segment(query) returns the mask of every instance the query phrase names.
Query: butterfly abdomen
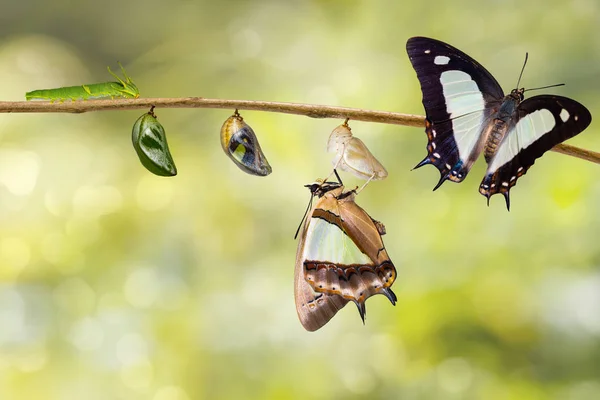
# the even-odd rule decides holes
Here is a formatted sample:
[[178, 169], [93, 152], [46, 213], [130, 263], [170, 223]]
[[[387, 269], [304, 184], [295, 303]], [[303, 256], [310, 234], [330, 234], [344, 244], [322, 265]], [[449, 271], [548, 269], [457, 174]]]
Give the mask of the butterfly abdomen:
[[486, 131], [489, 131], [486, 136], [484, 151], [485, 160], [489, 163], [509, 130], [509, 124], [520, 102], [521, 101], [511, 94], [505, 97], [495, 117]]
[[484, 150], [484, 155], [486, 162], [490, 163], [489, 162], [496, 152], [500, 144], [504, 138], [508, 130], [507, 122], [501, 119], [495, 118], [491, 124], [491, 128], [488, 135], [485, 145]]

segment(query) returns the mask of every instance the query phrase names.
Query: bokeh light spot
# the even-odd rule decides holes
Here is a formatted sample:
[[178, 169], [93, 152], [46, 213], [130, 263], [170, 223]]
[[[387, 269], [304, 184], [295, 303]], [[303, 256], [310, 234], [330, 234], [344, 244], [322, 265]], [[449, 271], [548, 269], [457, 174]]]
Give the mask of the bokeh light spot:
[[104, 331], [101, 323], [94, 319], [89, 317], [86, 317], [74, 324], [70, 331], [69, 336], [71, 343], [81, 351], [89, 351], [98, 349], [102, 345], [104, 337]]
[[96, 294], [92, 287], [87, 282], [80, 278], [75, 277], [66, 280], [56, 287], [53, 292], [53, 297], [55, 304], [63, 310], [71, 314], [78, 315], [86, 315], [92, 312], [96, 303]]
[[253, 58], [258, 56], [262, 48], [262, 41], [260, 35], [255, 30], [246, 28], [247, 29], [242, 29], [235, 32], [231, 35], [231, 46], [233, 50], [233, 53], [239, 57], [248, 58]]
[[30, 194], [33, 190], [36, 184], [40, 168], [39, 160], [36, 154], [28, 151], [6, 150], [0, 150], [0, 184], [2, 184], [13, 194], [19, 196], [24, 196]]
[[148, 355], [148, 345], [145, 339], [140, 335], [136, 333], [128, 333], [121, 337], [116, 344], [116, 355], [120, 362], [125, 365], [134, 365], [147, 359]]
[[0, 276], [5, 274], [14, 276], [20, 272], [29, 262], [31, 257], [31, 252], [29, 244], [23, 239], [19, 237], [6, 237], [1, 239], [0, 240], [0, 264], [2, 267], [0, 274]]
[[123, 201], [121, 193], [118, 189], [112, 186], [83, 186], [78, 188], [73, 197], [73, 202], [74, 212], [79, 215], [92, 218], [108, 214], [115, 212], [121, 208]]
[[121, 370], [121, 381], [128, 387], [135, 390], [144, 391], [148, 389], [152, 383], [154, 371], [152, 364], [146, 360], [141, 361], [141, 362], [124, 366]]
[[148, 175], [143, 177], [137, 185], [136, 196], [136, 200], [140, 208], [147, 211], [157, 211], [165, 208], [172, 202], [173, 190], [171, 181], [158, 178], [152, 175]]
[[0, 345], [7, 343], [16, 343], [21, 340], [25, 331], [25, 302], [21, 295], [15, 290], [11, 288], [4, 288], [0, 287]]
[[138, 268], [131, 272], [126, 281], [124, 289], [124, 295], [128, 302], [135, 307], [143, 308], [152, 306], [158, 298], [160, 288], [160, 284], [156, 273], [153, 269], [147, 268]]
[[454, 394], [457, 394], [466, 391], [471, 385], [473, 378], [472, 368], [467, 361], [461, 358], [451, 358], [442, 362], [437, 368], [437, 376], [440, 387], [447, 392]]
[[153, 400], [189, 400], [190, 398], [185, 391], [181, 388], [177, 386], [167, 386], [159, 389], [154, 396]]

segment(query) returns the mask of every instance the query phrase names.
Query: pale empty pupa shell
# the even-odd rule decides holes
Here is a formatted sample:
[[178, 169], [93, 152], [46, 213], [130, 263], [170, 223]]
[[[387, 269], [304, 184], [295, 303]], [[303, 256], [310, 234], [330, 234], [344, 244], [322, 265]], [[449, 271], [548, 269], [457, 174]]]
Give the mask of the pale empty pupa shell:
[[327, 145], [327, 151], [336, 153], [332, 163], [334, 167], [353, 174], [357, 177], [366, 180], [380, 180], [386, 178], [388, 174], [384, 167], [373, 155], [362, 141], [358, 138], [353, 136], [350, 127], [346, 124], [342, 124], [334, 129], [331, 133]]

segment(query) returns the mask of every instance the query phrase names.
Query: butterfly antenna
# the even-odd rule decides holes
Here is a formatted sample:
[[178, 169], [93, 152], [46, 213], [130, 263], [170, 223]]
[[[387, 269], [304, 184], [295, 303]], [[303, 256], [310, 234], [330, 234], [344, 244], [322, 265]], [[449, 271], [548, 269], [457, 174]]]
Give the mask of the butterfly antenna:
[[294, 237], [294, 241], [297, 237], [299, 232], [308, 213], [312, 205], [314, 194], [311, 193], [311, 195], [309, 201], [308, 206], [298, 227]]
[[528, 52], [526, 52], [525, 60], [521, 71], [519, 77], [516, 87], [517, 90], [519, 87], [520, 81], [522, 77], [524, 70], [525, 67], [527, 63], [528, 59]]
[[524, 92], [535, 90], [537, 90], [549, 88], [561, 86], [565, 86], [565, 83], [559, 83], [561, 84], [556, 84], [542, 87], [534, 88], [532, 88], [524, 90]]

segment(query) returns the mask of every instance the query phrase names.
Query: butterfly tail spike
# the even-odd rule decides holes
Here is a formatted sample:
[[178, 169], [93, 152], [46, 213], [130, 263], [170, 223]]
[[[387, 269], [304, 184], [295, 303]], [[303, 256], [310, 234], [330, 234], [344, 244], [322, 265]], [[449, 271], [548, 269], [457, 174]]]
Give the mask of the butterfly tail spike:
[[414, 167], [411, 169], [413, 170], [417, 169], [425, 165], [431, 164], [431, 161], [428, 155], [425, 159], [424, 159]]
[[365, 323], [366, 313], [366, 308], [365, 303], [364, 301], [360, 302], [359, 301], [355, 301], [355, 305], [356, 304], [360, 315], [364, 326]]
[[449, 173], [442, 173], [439, 181], [435, 187], [434, 187], [433, 191], [437, 190], [444, 182], [448, 179]]
[[510, 210], [510, 204], [509, 191], [504, 191], [503, 194], [505, 198], [507, 209], [509, 212]]
[[391, 303], [393, 305], [395, 305], [397, 300], [397, 298], [394, 292], [389, 288], [386, 288], [382, 289], [382, 294], [384, 294], [388, 299]]

